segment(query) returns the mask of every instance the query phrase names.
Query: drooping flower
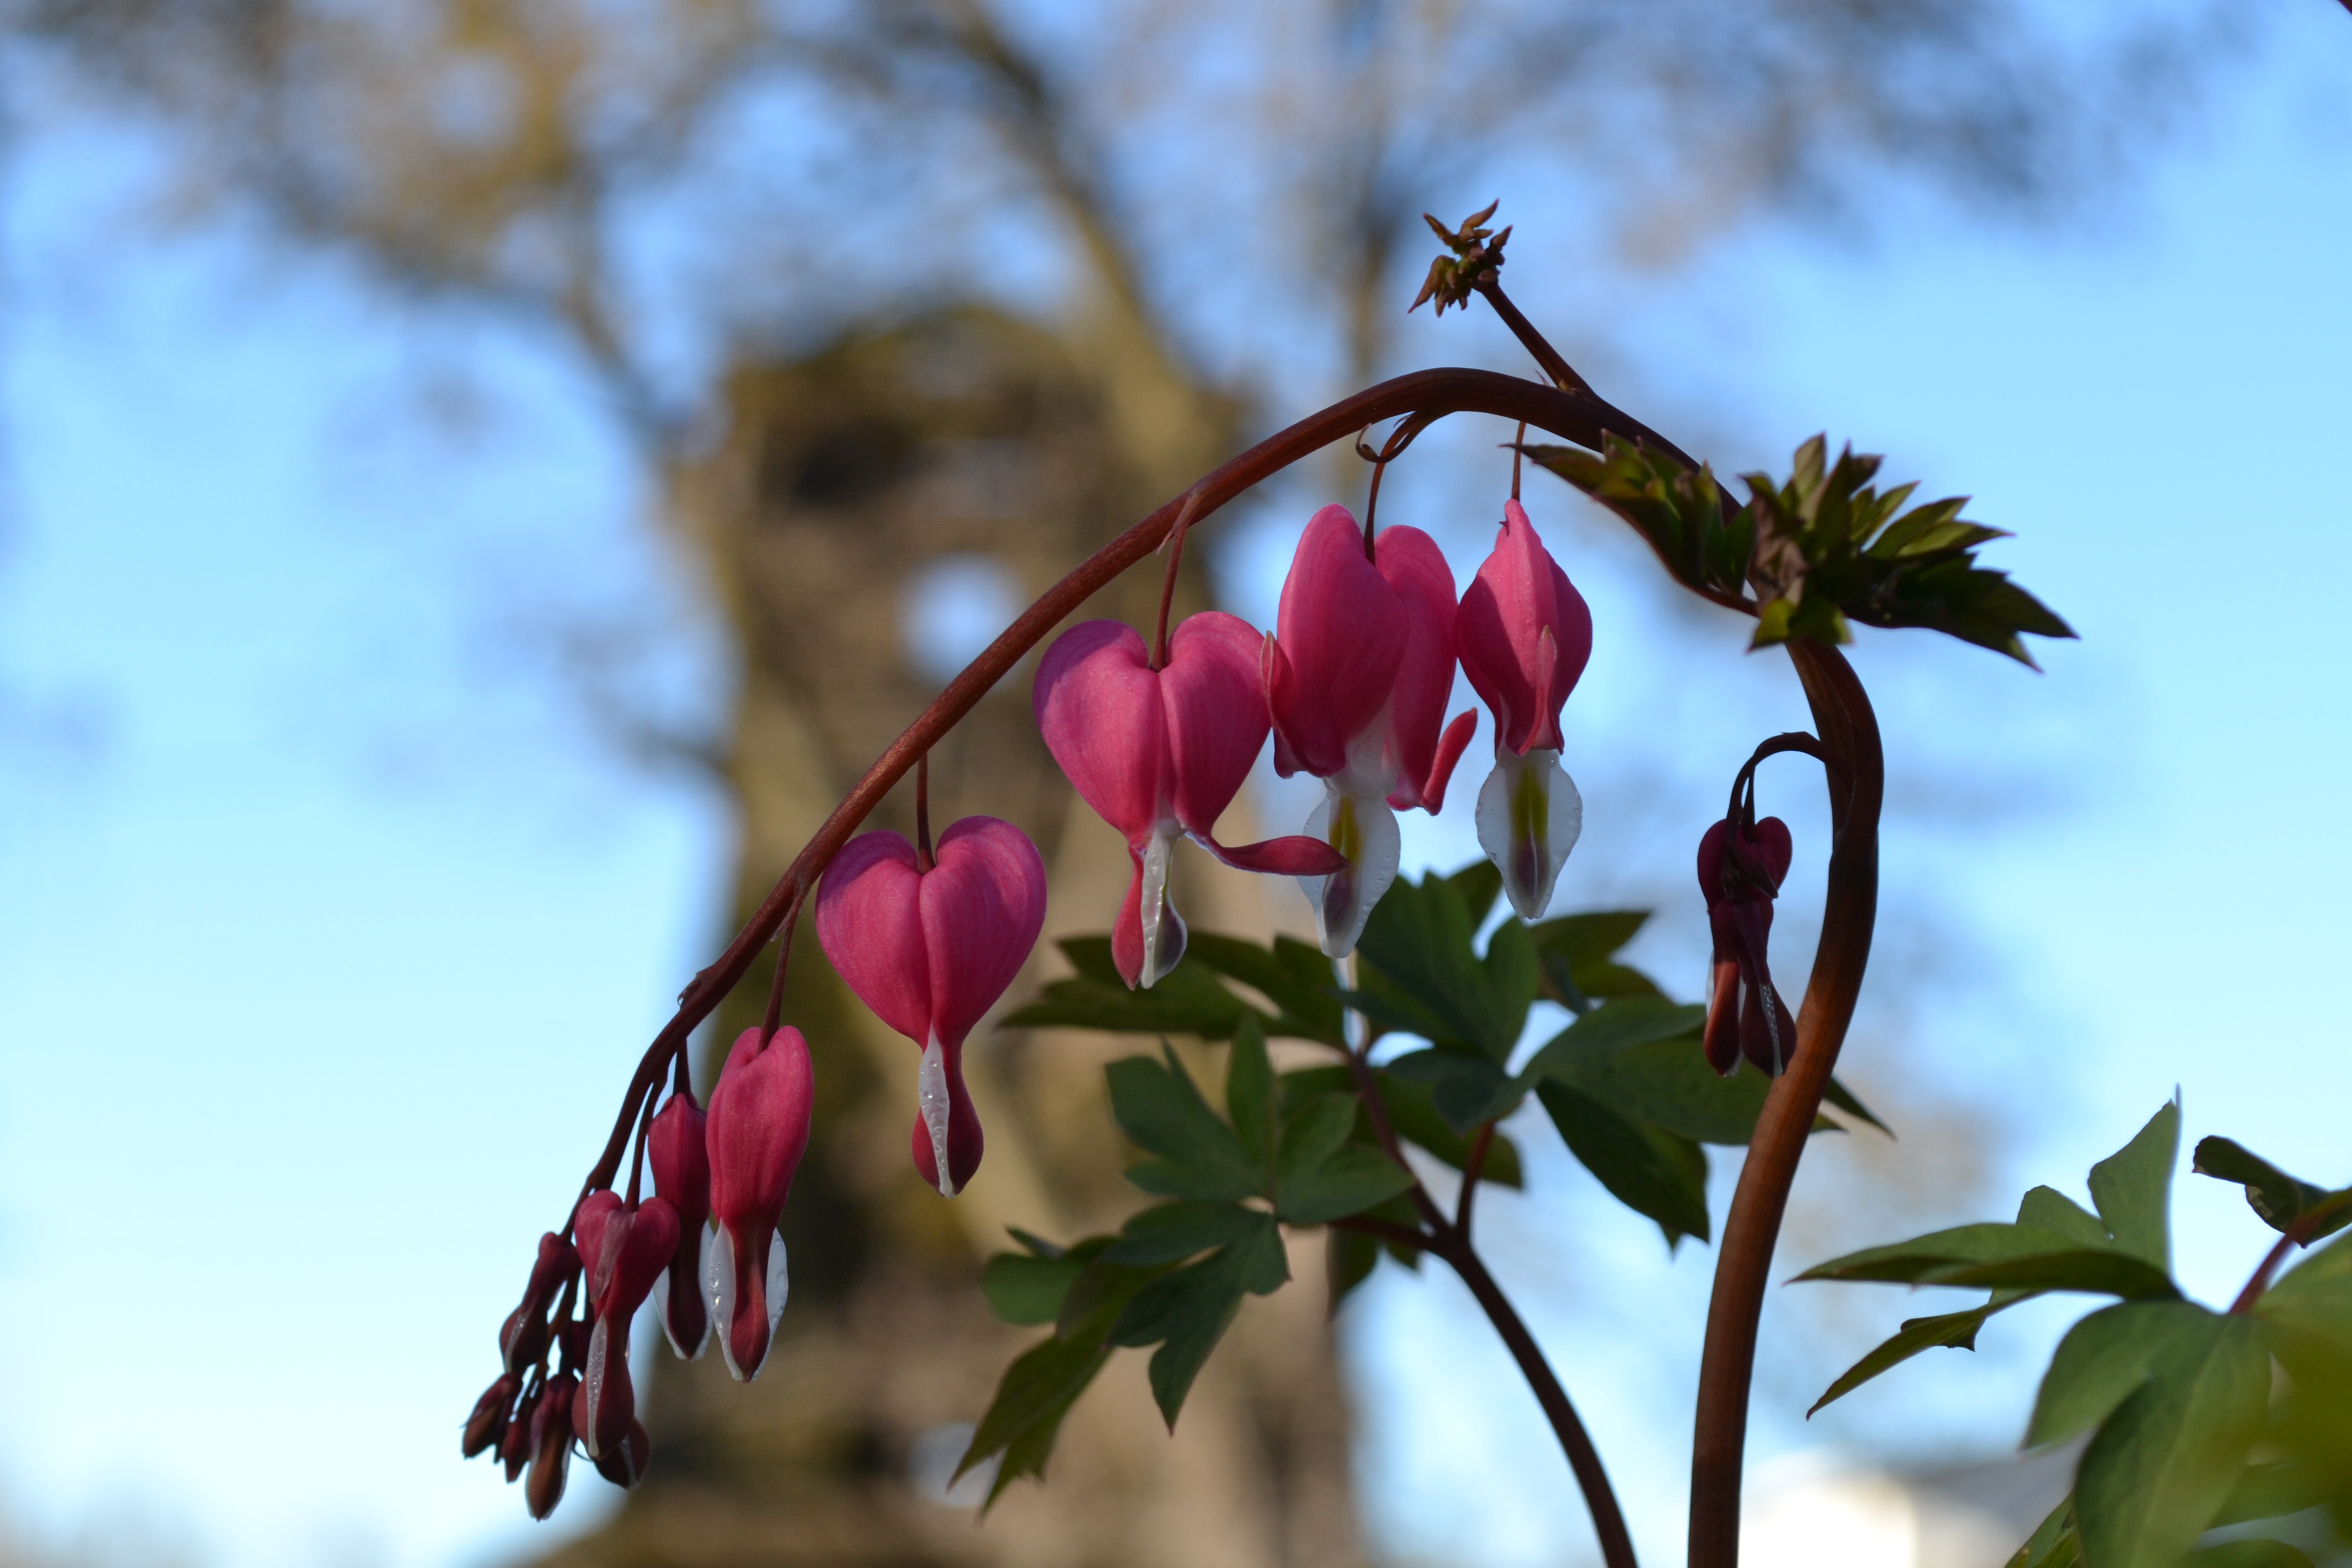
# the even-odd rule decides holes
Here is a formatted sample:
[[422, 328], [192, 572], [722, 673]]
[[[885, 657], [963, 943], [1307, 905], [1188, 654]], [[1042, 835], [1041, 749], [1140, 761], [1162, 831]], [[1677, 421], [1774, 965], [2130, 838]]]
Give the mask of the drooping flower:
[[646, 1152], [657, 1193], [667, 1198], [678, 1215], [679, 1235], [673, 1259], [655, 1285], [655, 1299], [665, 1333], [677, 1354], [685, 1360], [698, 1357], [707, 1340], [710, 1318], [700, 1289], [701, 1259], [710, 1204], [710, 1179], [706, 1114], [689, 1090], [680, 1090], [656, 1115], [649, 1129]]
[[1186, 618], [1170, 637], [1168, 663], [1155, 670], [1140, 635], [1121, 621], [1086, 622], [1063, 634], [1045, 653], [1035, 684], [1034, 709], [1042, 736], [1082, 798], [1128, 839], [1134, 874], [1113, 932], [1113, 955], [1129, 987], [1149, 986], [1174, 968], [1184, 952], [1185, 929], [1166, 890], [1170, 853], [1177, 838], [1190, 837], [1223, 861], [1238, 868], [1293, 875], [1334, 869], [1337, 858], [1317, 838], [1288, 837], [1234, 848], [1218, 844], [1212, 830], [1245, 780], [1268, 732], [1268, 714], [1261, 686], [1259, 636], [1237, 616], [1209, 611]]
[[572, 1442], [572, 1408], [578, 1382], [572, 1373], [562, 1372], [548, 1381], [530, 1421], [530, 1474], [525, 1485], [526, 1504], [533, 1520], [548, 1519], [562, 1498], [565, 1487]]
[[1549, 902], [1561, 869], [1580, 834], [1582, 805], [1573, 782], [1560, 765], [1562, 706], [1584, 670], [1591, 649], [1592, 628], [1587, 604], [1546, 550], [1518, 500], [1507, 501], [1498, 540], [1462, 599], [1454, 632], [1463, 668], [1495, 719], [1496, 766], [1480, 792], [1476, 817], [1480, 843], [1500, 872], [1515, 910], [1525, 920], [1540, 919]]
[[463, 1430], [461, 1444], [462, 1457], [468, 1459], [499, 1446], [507, 1432], [516, 1401], [522, 1392], [522, 1378], [512, 1372], [503, 1373], [481, 1394]]
[[796, 1028], [786, 1026], [769, 1036], [759, 1026], [747, 1030], [735, 1041], [713, 1092], [706, 1126], [711, 1212], [718, 1229], [705, 1249], [703, 1284], [723, 1356], [732, 1375], [745, 1383], [756, 1376], [765, 1360], [788, 1288], [784, 1247], [776, 1232], [796, 1170], [807, 1147], [813, 1110], [814, 1080], [806, 1041]]
[[816, 927], [823, 948], [844, 981], [885, 1023], [921, 1047], [918, 1111], [910, 1150], [916, 1170], [945, 1196], [952, 1196], [969, 1182], [982, 1157], [983, 1133], [964, 1081], [961, 1058], [966, 1037], [1017, 975], [1037, 940], [1045, 913], [1046, 882], [1042, 858], [1024, 832], [999, 818], [974, 816], [959, 820], [940, 836], [934, 862], [925, 870], [914, 845], [893, 831], [863, 834], [840, 850], [824, 879], [817, 900]]
[[1782, 1071], [1795, 1045], [1795, 1024], [1771, 979], [1768, 963], [1768, 946], [1775, 898], [1792, 861], [1792, 842], [1787, 826], [1778, 817], [1767, 817], [1740, 829], [1735, 840], [1730, 820], [1717, 821], [1704, 834], [1697, 856], [1697, 874], [1706, 902], [1713, 942], [1710, 995], [1703, 1041], [1707, 1059], [1719, 1074], [1730, 1075], [1742, 1054], [1769, 1076]]
[[678, 1250], [680, 1229], [677, 1212], [667, 1199], [656, 1194], [632, 1205], [604, 1190], [583, 1199], [574, 1223], [593, 1319], [581, 1384], [572, 1402], [572, 1428], [592, 1460], [623, 1440], [635, 1419], [634, 1390], [626, 1360], [632, 1319]]
[[1396, 809], [1441, 810], [1447, 782], [1476, 724], [1471, 710], [1444, 722], [1455, 665], [1455, 597], [1451, 572], [1433, 540], [1409, 526], [1381, 531], [1368, 559], [1361, 531], [1347, 509], [1334, 504], [1317, 512], [1302, 536], [1281, 595], [1276, 632], [1261, 646], [1261, 674], [1275, 740], [1276, 770], [1285, 777], [1302, 772], [1325, 780], [1327, 795], [1306, 824], [1306, 834], [1328, 845], [1346, 864], [1330, 871], [1299, 876], [1316, 914], [1321, 946], [1334, 958], [1351, 952], [1366, 919], [1396, 875], [1399, 847]]
[[573, 1247], [564, 1237], [550, 1231], [541, 1236], [522, 1300], [501, 1326], [499, 1337], [503, 1366], [507, 1371], [519, 1374], [539, 1361], [549, 1342], [548, 1311], [562, 1283], [578, 1261]]

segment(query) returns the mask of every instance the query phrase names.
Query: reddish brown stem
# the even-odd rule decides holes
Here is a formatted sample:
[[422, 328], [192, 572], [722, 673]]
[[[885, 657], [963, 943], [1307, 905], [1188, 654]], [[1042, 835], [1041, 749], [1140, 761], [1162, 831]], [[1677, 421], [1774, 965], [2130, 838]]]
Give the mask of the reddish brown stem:
[[[1041, 596], [960, 674], [885, 752], [821, 826], [724, 952], [686, 987], [676, 1013], [643, 1056], [588, 1186], [608, 1184], [621, 1160], [637, 1109], [691, 1032], [734, 987], [783, 922], [785, 914], [898, 780], [1028, 652], [1087, 599], [1160, 546], [1180, 519], [1196, 522], [1272, 475], [1371, 425], [1409, 414], [1416, 429], [1452, 413], [1473, 412], [1524, 421], [1536, 428], [1598, 451], [1605, 433], [1659, 441], [1647, 428], [1598, 397], [1482, 370], [1444, 367], [1388, 380], [1310, 416], [1241, 454], [1105, 545]], [[1738, 598], [1710, 595], [1717, 602], [1754, 613]]]
[[1470, 1234], [1474, 1201], [1496, 1133], [1496, 1123], [1488, 1121], [1478, 1129], [1463, 1170], [1462, 1183], [1454, 1226], [1466, 1242]]
[[927, 752], [918, 759], [915, 811], [918, 834], [916, 847], [918, 872], [929, 872], [935, 865], [929, 809], [929, 763]]
[[2272, 1279], [2288, 1254], [2294, 1247], [2306, 1246], [2325, 1223], [2347, 1206], [2352, 1206], [2352, 1193], [2315, 1206], [2290, 1224], [2253, 1273], [2229, 1310], [2233, 1316], [2250, 1312], [2270, 1285]]
[[1856, 676], [1836, 649], [1801, 639], [1787, 645], [1811, 708], [1822, 743], [1836, 765], [1827, 771], [1833, 835], [1822, 936], [1797, 1025], [1797, 1041], [1788, 1071], [1774, 1082], [1760, 1115], [1724, 1228], [1703, 1352], [1695, 1426], [1688, 1561], [1692, 1568], [1737, 1568], [1744, 1445], [1759, 1321], [1786, 1200], [1853, 1015], [1872, 944], [1877, 880], [1877, 830], [1884, 787], [1884, 759], [1874, 715]]

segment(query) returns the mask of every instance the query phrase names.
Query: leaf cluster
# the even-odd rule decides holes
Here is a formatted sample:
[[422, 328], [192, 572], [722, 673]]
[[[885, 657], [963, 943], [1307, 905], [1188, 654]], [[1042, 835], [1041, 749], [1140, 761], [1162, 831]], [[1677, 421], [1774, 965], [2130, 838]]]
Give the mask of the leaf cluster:
[[1671, 457], [1612, 435], [1598, 456], [1574, 447], [1528, 446], [1525, 454], [1633, 524], [1679, 583], [1713, 597], [1744, 599], [1752, 587], [1759, 622], [1751, 646], [1760, 647], [1802, 637], [1831, 644], [1852, 641], [1849, 621], [1879, 627], [1923, 627], [1940, 631], [2033, 665], [2021, 634], [2072, 638], [2068, 624], [2004, 574], [1975, 563], [1979, 547], [2007, 533], [1961, 519], [1967, 498], [1949, 498], [1905, 510], [1917, 486], [1906, 483], [1882, 493], [1872, 483], [1883, 459], [1843, 449], [1832, 464], [1819, 435], [1799, 447], [1785, 483], [1761, 472], [1742, 476], [1752, 495], [1745, 506], [1731, 508], [1706, 466], [1694, 473]]
[[[2178, 1103], [2164, 1106], [2129, 1143], [2090, 1172], [2091, 1211], [2046, 1186], [2027, 1193], [2014, 1223], [1963, 1226], [1833, 1259], [1799, 1277], [1989, 1289], [1985, 1303], [1967, 1310], [1912, 1320], [1832, 1384], [1814, 1410], [1930, 1347], [1973, 1348], [1978, 1329], [2000, 1310], [2050, 1291], [2074, 1291], [2118, 1298], [2076, 1323], [2059, 1344], [2040, 1389], [2025, 1438], [2030, 1447], [2088, 1437], [2071, 1493], [2011, 1559], [2011, 1568], [2279, 1568], [2310, 1560], [2282, 1542], [2247, 1539], [2197, 1548], [2209, 1530], [2329, 1506], [2339, 1531], [2352, 1536], [2352, 1245], [2339, 1243], [2313, 1257], [2269, 1290], [2221, 1313], [2188, 1299], [2171, 1275], [2168, 1210], [2181, 1122]], [[2334, 1193], [2297, 1181], [2228, 1140], [2208, 1138], [2197, 1147], [2196, 1170], [2245, 1185], [2251, 1205], [2270, 1225], [2305, 1244], [2352, 1215], [2352, 1188]]]

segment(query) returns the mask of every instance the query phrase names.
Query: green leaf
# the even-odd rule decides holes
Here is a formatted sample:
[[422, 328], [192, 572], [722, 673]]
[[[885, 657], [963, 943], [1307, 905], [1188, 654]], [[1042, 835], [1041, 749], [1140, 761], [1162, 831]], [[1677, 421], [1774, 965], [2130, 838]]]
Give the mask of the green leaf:
[[1979, 1224], [1950, 1228], [1899, 1243], [1850, 1254], [1818, 1266], [1797, 1277], [1801, 1279], [1835, 1279], [2108, 1293], [2132, 1298], [2172, 1298], [2179, 1293], [2168, 1276], [2142, 1260], [2114, 1250], [2082, 1247], [2062, 1235], [2022, 1225]]
[[1328, 1293], [1327, 1315], [1335, 1317], [1344, 1299], [1374, 1272], [1382, 1248], [1380, 1240], [1360, 1232], [1334, 1228], [1328, 1232], [1326, 1269]]
[[[2191, 1162], [2194, 1173], [2242, 1184], [2250, 1206], [2270, 1227], [2284, 1233], [2311, 1211], [2337, 1197], [2352, 1199], [2352, 1189], [2339, 1194], [2292, 1177], [2228, 1138], [2208, 1137], [2197, 1143]], [[2305, 1239], [2305, 1246], [2352, 1224], [2352, 1201], [2347, 1201], [2331, 1218], [2320, 1222]]]
[[1119, 1238], [1100, 1254], [1107, 1262], [1142, 1267], [1179, 1263], [1204, 1252], [1252, 1238], [1265, 1218], [1262, 1212], [1228, 1203], [1179, 1202], [1145, 1208], [1129, 1218]]
[[2169, 1191], [2179, 1150], [2179, 1108], [2177, 1100], [2163, 1106], [2125, 1148], [2093, 1167], [2088, 1183], [2100, 1216], [2120, 1247], [2169, 1272]]
[[1525, 1098], [1526, 1087], [1489, 1058], [1457, 1049], [1432, 1049], [1407, 1053], [1388, 1062], [1385, 1070], [1397, 1079], [1430, 1084], [1433, 1105], [1456, 1133], [1465, 1134], [1485, 1122], [1507, 1115]]
[[2218, 1515], [2240, 1479], [2249, 1449], [2266, 1426], [2271, 1360], [2261, 1323], [2247, 1316], [2221, 1316], [2200, 1352], [2182, 1350], [2152, 1369], [2147, 1381], [2107, 1418], [2085, 1451], [2078, 1471], [2075, 1505], [2085, 1560], [2098, 1568], [2173, 1568]]
[[2029, 1448], [2058, 1444], [2101, 1423], [2148, 1380], [2154, 1371], [2185, 1358], [2201, 1357], [2221, 1328], [2220, 1317], [2201, 1306], [2183, 1301], [2133, 1301], [2101, 1309], [2075, 1323], [2060, 1343], [2042, 1383], [2025, 1440]]
[[1274, 1217], [1255, 1211], [1240, 1210], [1251, 1222], [1245, 1233], [1209, 1258], [1154, 1279], [1139, 1290], [1108, 1332], [1109, 1343], [1131, 1347], [1159, 1344], [1148, 1369], [1155, 1400], [1171, 1430], [1198, 1372], [1233, 1320], [1244, 1293], [1268, 1294], [1288, 1279], [1286, 1258]]
[[1712, 1237], [1706, 1194], [1706, 1159], [1697, 1142], [1628, 1121], [1589, 1095], [1554, 1081], [1539, 1085], [1538, 1096], [1570, 1149], [1615, 1198], [1658, 1225], [1671, 1250], [1686, 1235], [1706, 1241]]
[[1358, 1104], [1351, 1095], [1331, 1094], [1309, 1101], [1291, 1117], [1284, 1131], [1276, 1176], [1276, 1207], [1282, 1219], [1296, 1226], [1326, 1223], [1374, 1206], [1412, 1187], [1413, 1176], [1375, 1147], [1349, 1142], [1357, 1128]]
[[1244, 1158], [1260, 1171], [1270, 1174], [1279, 1137], [1273, 1071], [1263, 1035], [1255, 1019], [1244, 1019], [1234, 1034], [1229, 1056], [1225, 1092], [1227, 1113]]
[[1282, 1010], [1279, 1016], [1263, 1025], [1267, 1037], [1304, 1038], [1343, 1047], [1342, 1007], [1334, 991], [1335, 973], [1332, 962], [1314, 945], [1279, 935], [1269, 948], [1226, 935], [1195, 931], [1188, 938], [1186, 959], [1255, 989]]
[[1502, 872], [1491, 860], [1482, 858], [1448, 875], [1445, 879], [1456, 895], [1474, 931], [1484, 922], [1500, 894], [1502, 887]]
[[2074, 1500], [2071, 1494], [2061, 1501], [2008, 1563], [2007, 1568], [2077, 1568], [2081, 1561], [2080, 1542], [2074, 1518]]
[[1082, 1279], [1073, 1284], [1058, 1331], [1014, 1360], [1008, 1367], [956, 1470], [956, 1478], [1000, 1453], [1003, 1457], [985, 1506], [992, 1506], [1013, 1481], [1024, 1475], [1042, 1476], [1065, 1415], [1108, 1360], [1107, 1334], [1136, 1290], [1149, 1276], [1140, 1271], [1099, 1264], [1088, 1265]]
[[[1435, 1105], [1432, 1085], [1400, 1079], [1383, 1070], [1376, 1075], [1376, 1084], [1390, 1121], [1399, 1138], [1419, 1147], [1458, 1171], [1465, 1168], [1471, 1147], [1471, 1139], [1453, 1128]], [[1523, 1184], [1521, 1157], [1508, 1136], [1498, 1131], [1493, 1136], [1483, 1169], [1484, 1181], [1517, 1189]]]
[[2330, 1489], [2325, 1479], [2307, 1465], [2294, 1460], [2280, 1460], [2250, 1465], [2242, 1474], [2214, 1522], [2216, 1527], [2299, 1513], [2327, 1501]]
[[2225, 1542], [2191, 1552], [2184, 1561], [2180, 1568], [2315, 1568], [2311, 1558], [2293, 1546], [2274, 1540], [2253, 1539]]
[[1807, 1418], [1822, 1407], [1927, 1349], [1947, 1347], [1974, 1350], [1977, 1334], [1985, 1320], [2009, 1303], [2002, 1301], [1959, 1312], [1904, 1321], [1898, 1331], [1876, 1347], [1834, 1381], [1806, 1414]]
[[2255, 1302], [2254, 1312], [2282, 1331], [2292, 1342], [2309, 1342], [2352, 1359], [2352, 1239], [2337, 1241], [2310, 1255], [2269, 1288]]
[[981, 1279], [982, 1290], [998, 1319], [1015, 1327], [1052, 1323], [1059, 1314], [1066, 1291], [1086, 1266], [1085, 1260], [1072, 1258], [1048, 1258], [1007, 1253], [994, 1255], [983, 1265]]
[[1825, 1099], [1833, 1106], [1893, 1138], [1893, 1130], [1845, 1087], [1833, 1077], [1825, 1088]]
[[1433, 871], [1417, 883], [1401, 877], [1373, 910], [1357, 946], [1364, 964], [1375, 973], [1362, 976], [1363, 1009], [1372, 1015], [1380, 1000], [1401, 998], [1409, 1005], [1391, 1009], [1395, 1026], [1423, 1035], [1434, 1043], [1459, 1045], [1503, 1061], [1515, 1047], [1540, 979], [1536, 964], [1512, 956], [1513, 948], [1491, 966], [1478, 958], [1472, 947], [1475, 928], [1454, 885]]
[[1255, 1012], [1220, 982], [1208, 968], [1189, 957], [1149, 989], [1129, 990], [1117, 973], [1107, 935], [1068, 939], [1058, 944], [1078, 972], [1077, 977], [1049, 983], [1038, 999], [1007, 1016], [1003, 1022], [1008, 1027], [1061, 1027], [1152, 1035], [1189, 1035], [1211, 1041], [1229, 1038], [1244, 1016]]
[[2115, 1245], [2103, 1222], [2072, 1200], [2044, 1184], [2030, 1189], [2021, 1202], [2017, 1224], [2053, 1233], [2082, 1247], [2096, 1248]]
[[1147, 1192], [1204, 1200], [1230, 1200], [1260, 1193], [1264, 1174], [1245, 1152], [1233, 1130], [1211, 1110], [1171, 1049], [1166, 1049], [1164, 1066], [1145, 1056], [1111, 1062], [1106, 1069], [1115, 1119], [1134, 1142], [1162, 1159], [1131, 1168], [1129, 1178]]
[[1611, 1002], [1584, 1016], [1538, 1051], [1521, 1075], [1524, 1080], [1549, 1079], [1592, 1097], [1628, 1120], [1651, 1124], [1696, 1142], [1738, 1145], [1748, 1142], [1770, 1085], [1760, 1074], [1746, 1073], [1721, 1079], [1706, 1065], [1696, 1037], [1705, 1016], [1703, 1007], [1672, 1005], [1662, 999], [1629, 998]]

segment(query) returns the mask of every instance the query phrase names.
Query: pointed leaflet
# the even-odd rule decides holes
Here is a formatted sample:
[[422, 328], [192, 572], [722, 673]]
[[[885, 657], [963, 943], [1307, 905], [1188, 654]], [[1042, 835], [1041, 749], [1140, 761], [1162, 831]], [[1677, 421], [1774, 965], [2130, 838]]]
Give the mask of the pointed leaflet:
[[1418, 883], [1401, 879], [1369, 918], [1358, 947], [1386, 984], [1423, 1011], [1436, 1041], [1458, 1043], [1501, 1061], [1511, 1053], [1540, 984], [1540, 973], [1524, 931], [1504, 939], [1507, 925], [1496, 930], [1506, 947], [1482, 963], [1472, 946], [1475, 927], [1455, 886], [1433, 871]]
[[2179, 1294], [2168, 1277], [2140, 1259], [2116, 1251], [2084, 1247], [2058, 1234], [2025, 1226], [1987, 1223], [1949, 1228], [1900, 1243], [1850, 1254], [1805, 1270], [1798, 1279], [2091, 1291], [2133, 1298], [2172, 1299]]
[[1134, 1295], [1109, 1332], [1109, 1343], [1131, 1347], [1159, 1344], [1148, 1369], [1155, 1400], [1171, 1430], [1197, 1373], [1237, 1311], [1244, 1293], [1269, 1295], [1288, 1279], [1286, 1257], [1275, 1219], [1260, 1211], [1230, 1208], [1233, 1239], [1207, 1258], [1152, 1279]]
[[1215, 1201], [1256, 1194], [1263, 1186], [1263, 1173], [1245, 1152], [1231, 1127], [1211, 1110], [1171, 1047], [1164, 1048], [1165, 1066], [1146, 1057], [1129, 1058], [1109, 1064], [1106, 1069], [1116, 1120], [1136, 1144], [1162, 1158], [1132, 1168], [1127, 1174], [1139, 1186], [1160, 1194]]
[[2159, 1371], [2204, 1354], [2221, 1328], [2220, 1318], [2203, 1307], [2184, 1301], [2122, 1302], [2093, 1313], [2077, 1322], [2062, 1341], [2042, 1382], [2025, 1441], [2028, 1447], [2058, 1444], [2102, 1423]]
[[1273, 1073], [1262, 1032], [1254, 1018], [1245, 1018], [1234, 1035], [1229, 1057], [1226, 1084], [1226, 1110], [1245, 1158], [1265, 1172], [1271, 1172], [1277, 1141], [1277, 1110]]
[[1707, 1241], [1711, 1234], [1706, 1191], [1706, 1160], [1698, 1144], [1656, 1129], [1630, 1122], [1591, 1097], [1559, 1084], [1548, 1082], [1538, 1088], [1538, 1098], [1570, 1151], [1616, 1199], [1658, 1224], [1671, 1250], [1685, 1235]]
[[2179, 1107], [2177, 1100], [2159, 1110], [2125, 1148], [2093, 1167], [2088, 1183], [2100, 1216], [2119, 1247], [2166, 1271], [2169, 1269], [2169, 1191], [2179, 1145]]
[[1999, 1308], [1991, 1303], [1966, 1311], [1906, 1320], [1898, 1331], [1843, 1373], [1806, 1412], [1807, 1417], [1867, 1382], [1924, 1351], [1934, 1348], [1974, 1349], [1976, 1337], [1982, 1325]]
[[2081, 1548], [2074, 1517], [2074, 1500], [2071, 1494], [2057, 1505], [2008, 1563], [2005, 1568], [2077, 1568], [2081, 1562]]

